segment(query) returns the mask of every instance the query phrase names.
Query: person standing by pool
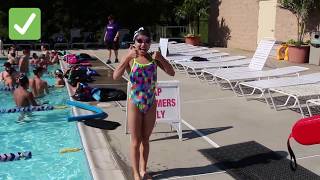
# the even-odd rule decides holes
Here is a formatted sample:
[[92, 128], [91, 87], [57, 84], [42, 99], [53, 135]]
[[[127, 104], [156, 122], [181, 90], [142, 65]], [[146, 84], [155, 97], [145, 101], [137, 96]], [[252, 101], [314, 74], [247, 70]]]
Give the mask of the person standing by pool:
[[45, 60], [48, 60], [49, 62], [50, 58], [50, 53], [48, 49], [47, 50], [47, 46], [43, 45], [41, 45], [41, 54], [43, 54], [45, 58]]
[[149, 139], [155, 123], [156, 117], [156, 104], [155, 97], [157, 78], [157, 67], [159, 67], [170, 76], [175, 76], [175, 71], [171, 65], [158, 51], [151, 54], [148, 53], [151, 41], [150, 37], [150, 33], [142, 28], [139, 28], [134, 34], [134, 45], [130, 47], [128, 54], [122, 60], [115, 70], [113, 76], [114, 79], [119, 79], [124, 74], [125, 70], [128, 72], [130, 80], [131, 86], [128, 97], [128, 124], [130, 129], [131, 135], [130, 153], [133, 175], [135, 180], [146, 179], [152, 179], [150, 175], [146, 172], [149, 153]]
[[21, 107], [31, 106], [30, 105], [36, 106], [38, 105], [35, 100], [32, 93], [28, 91], [29, 85], [29, 81], [28, 77], [24, 74], [21, 74], [18, 78], [19, 87], [16, 89], [15, 89], [13, 94], [16, 105], [16, 106]]
[[113, 15], [109, 15], [108, 18], [108, 25], [107, 23], [104, 39], [104, 43], [105, 41], [108, 52], [108, 59], [106, 63], [109, 64], [111, 63], [111, 50], [113, 50], [115, 55], [115, 63], [118, 63], [118, 58], [119, 40], [119, 26], [117, 22], [115, 22], [115, 19]]
[[20, 59], [17, 59], [17, 53], [16, 48], [15, 46], [11, 46], [9, 49], [8, 54], [8, 60], [7, 62], [11, 63], [13, 65], [18, 64], [18, 60]]
[[19, 61], [19, 69], [20, 73], [28, 73], [29, 71], [29, 66], [30, 50], [28, 49], [24, 49], [23, 52], [23, 57], [22, 55]]
[[44, 95], [49, 93], [48, 84], [47, 82], [41, 79], [41, 75], [42, 76], [45, 69], [41, 67], [37, 67], [34, 71], [33, 69], [34, 74], [34, 78], [32, 79], [30, 79], [30, 87], [32, 90], [32, 92], [34, 97], [40, 97], [44, 96]]

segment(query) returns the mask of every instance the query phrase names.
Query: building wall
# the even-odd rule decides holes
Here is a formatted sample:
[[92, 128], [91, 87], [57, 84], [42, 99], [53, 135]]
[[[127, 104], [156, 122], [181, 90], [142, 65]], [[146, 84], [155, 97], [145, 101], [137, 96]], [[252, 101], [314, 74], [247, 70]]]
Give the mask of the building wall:
[[[296, 40], [297, 38], [297, 29], [298, 29], [296, 17], [289, 11], [279, 7], [277, 8], [276, 21], [276, 31], [275, 36], [276, 40], [285, 42], [289, 40], [289, 39], [293, 39]], [[310, 40], [310, 33], [314, 31], [318, 31], [320, 30], [319, 25], [320, 27], [320, 9], [315, 9], [310, 12], [310, 17], [305, 31], [306, 33], [304, 39], [306, 40]]]
[[[209, 23], [209, 44], [213, 46], [220, 46], [250, 50], [255, 50], [256, 46], [258, 31], [259, 4], [259, 0], [211, 0]], [[297, 22], [295, 16], [290, 11], [277, 7], [276, 15], [275, 36], [276, 40], [285, 42], [291, 39], [297, 39]], [[306, 32], [320, 30], [320, 10], [314, 10], [311, 14], [310, 22], [307, 27]], [[305, 36], [305, 40], [310, 40], [309, 32]]]
[[[211, 10], [209, 20], [210, 23], [209, 28], [209, 43], [212, 45], [216, 45], [249, 50], [253, 50], [256, 48], [258, 25], [259, 2], [256, 0], [220, 0], [220, 4], [217, 4], [217, 0], [211, 0]], [[225, 38], [228, 34], [230, 38]]]
[[290, 39], [296, 39], [297, 37], [297, 21], [295, 17], [290, 11], [277, 7], [276, 18], [275, 36], [276, 40], [285, 42], [289, 40]]

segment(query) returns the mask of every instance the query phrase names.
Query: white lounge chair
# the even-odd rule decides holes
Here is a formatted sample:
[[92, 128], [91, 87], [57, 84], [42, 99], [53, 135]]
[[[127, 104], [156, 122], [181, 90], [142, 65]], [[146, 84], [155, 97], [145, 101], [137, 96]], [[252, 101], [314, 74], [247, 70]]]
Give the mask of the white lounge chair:
[[[183, 65], [184, 61], [185, 62], [189, 63], [196, 62], [190, 59], [193, 57], [195, 56], [176, 56], [170, 57], [172, 56], [167, 56], [167, 58], [172, 65], [180, 72], [186, 72], [186, 68]], [[209, 62], [217, 62], [217, 59], [222, 59], [220, 58], [228, 57], [229, 54], [228, 53], [224, 53], [220, 52], [222, 53], [215, 53], [200, 55], [197, 56], [199, 57], [206, 58], [209, 60], [207, 61], [201, 61], [203, 62], [202, 63]], [[196, 63], [201, 63], [200, 61]]]
[[320, 106], [320, 99], [319, 98], [317, 99], [311, 99], [306, 101], [306, 103], [308, 110], [310, 118], [312, 116], [314, 115], [312, 114], [310, 106], [313, 104], [313, 105]]
[[[318, 83], [316, 84], [308, 84], [293, 86], [282, 87], [274, 88], [270, 88], [269, 90], [269, 94], [273, 107], [277, 110], [280, 108], [287, 107], [291, 108], [298, 107], [302, 115], [302, 117], [305, 117], [305, 113], [303, 111], [302, 106], [306, 100], [315, 99], [315, 96], [320, 97], [320, 84]], [[279, 105], [275, 103], [275, 96], [276, 94], [280, 94], [281, 96], [285, 96], [287, 97], [286, 101], [282, 104]], [[290, 99], [294, 99], [293, 105], [289, 105], [290, 101]], [[300, 101], [303, 100], [305, 101]]]
[[299, 75], [300, 72], [308, 70], [309, 68], [298, 66], [287, 66], [289, 67], [285, 67], [268, 70], [262, 71], [250, 71], [234, 72], [230, 72], [227, 74], [218, 73], [214, 75], [216, 83], [221, 87], [223, 87], [222, 84], [224, 81], [228, 83], [230, 87], [234, 92], [234, 93], [238, 95], [236, 91], [236, 87], [238, 87], [239, 83], [245, 81], [255, 80], [266, 79], [273, 77], [276, 77], [288, 75], [292, 75], [294, 74]]
[[192, 56], [199, 56], [207, 54], [217, 53], [220, 51], [213, 49], [205, 49], [207, 50], [202, 50], [194, 52], [185, 52], [181, 54], [185, 55], [189, 56], [187, 55]]
[[[275, 41], [273, 40], [264, 39], [262, 40], [261, 40], [257, 47], [257, 48], [250, 62], [249, 66], [244, 68], [242, 67], [239, 69], [242, 71], [258, 71], [262, 70], [266, 62], [271, 50], [275, 43]], [[233, 72], [238, 69], [237, 68], [234, 68], [230, 69], [224, 69], [217, 71], [212, 71], [214, 72], [209, 71], [206, 73], [210, 74], [225, 73]]]
[[215, 59], [210, 58], [206, 61], [197, 62], [189, 60], [187, 61], [175, 61], [176, 64], [181, 66], [182, 68], [186, 73], [190, 77], [197, 77], [201, 80], [204, 79], [203, 74], [201, 70], [215, 68], [215, 69], [220, 68], [226, 68], [238, 66], [248, 65], [250, 61], [250, 59], [244, 59], [247, 57], [243, 56], [222, 56], [224, 57], [214, 58]]
[[[302, 75], [295, 77], [284, 77], [271, 79], [254, 81], [247, 82], [243, 82], [239, 83], [239, 86], [241, 94], [245, 97], [255, 94], [256, 90], [260, 91], [260, 97], [263, 96], [267, 104], [269, 104], [269, 103], [267, 99], [266, 92], [271, 88], [276, 88], [290, 86], [294, 86], [299, 85], [316, 83], [320, 82], [320, 73], [311, 73], [313, 74]], [[249, 93], [244, 93], [244, 88], [250, 88], [253, 90]]]
[[[220, 64], [220, 67], [233, 67], [235, 68], [225, 68], [220, 70], [212, 69], [216, 67], [212, 67], [210, 63], [203, 71], [202, 69], [202, 76], [209, 82], [207, 83], [215, 82], [215, 74], [226, 74], [234, 72], [238, 72], [257, 71], [261, 71], [263, 68], [266, 62], [270, 52], [276, 41], [268, 39], [263, 39], [259, 43], [255, 52], [249, 63], [246, 63], [240, 60], [238, 61], [240, 62], [236, 62], [233, 64], [227, 61], [227, 64], [223, 63]], [[247, 67], [236, 67], [237, 66], [241, 66], [246, 65], [249, 64]]]

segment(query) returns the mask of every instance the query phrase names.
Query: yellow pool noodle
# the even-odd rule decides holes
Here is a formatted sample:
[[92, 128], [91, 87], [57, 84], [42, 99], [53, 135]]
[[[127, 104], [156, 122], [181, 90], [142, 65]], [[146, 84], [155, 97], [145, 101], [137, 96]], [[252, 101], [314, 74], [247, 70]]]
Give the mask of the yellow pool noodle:
[[77, 152], [83, 149], [81, 148], [63, 148], [65, 149], [61, 149], [60, 152], [61, 154], [66, 153], [73, 152]]

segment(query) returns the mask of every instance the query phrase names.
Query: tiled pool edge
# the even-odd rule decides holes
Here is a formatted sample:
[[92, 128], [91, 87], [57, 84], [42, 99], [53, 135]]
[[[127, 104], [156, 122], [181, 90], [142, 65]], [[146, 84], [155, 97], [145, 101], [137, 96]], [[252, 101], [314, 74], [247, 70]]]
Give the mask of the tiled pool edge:
[[[93, 179], [96, 180], [114, 179], [121, 180], [126, 180], [124, 173], [117, 162], [116, 157], [115, 157], [110, 145], [105, 138], [101, 129], [96, 129], [94, 130], [85, 126], [81, 122], [77, 122], [77, 128], [79, 132], [86, 157], [90, 170]], [[72, 111], [73, 115], [78, 116], [78, 115], [89, 114], [76, 107], [72, 107]], [[74, 101], [71, 97], [71, 91], [69, 86], [66, 81], [67, 86], [67, 90], [71, 101]], [[60, 64], [62, 69], [64, 69], [63, 62]]]

